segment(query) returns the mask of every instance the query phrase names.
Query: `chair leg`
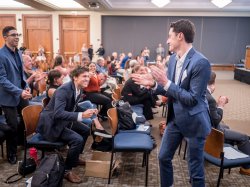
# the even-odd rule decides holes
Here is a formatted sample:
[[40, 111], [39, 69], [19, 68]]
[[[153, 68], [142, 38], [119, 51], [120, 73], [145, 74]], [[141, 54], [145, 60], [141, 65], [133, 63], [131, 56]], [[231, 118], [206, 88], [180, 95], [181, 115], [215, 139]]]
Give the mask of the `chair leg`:
[[217, 183], [217, 187], [219, 187], [221, 178], [223, 178], [223, 174], [224, 170], [221, 166], [220, 169], [218, 180]]
[[146, 153], [144, 151], [143, 156], [142, 166], [143, 168], [146, 164]]
[[178, 153], [179, 156], [181, 151], [182, 145], [182, 143], [183, 139], [180, 143]]
[[165, 106], [167, 105], [163, 104], [162, 111], [162, 117], [164, 117]]
[[113, 161], [113, 154], [114, 154], [112, 150], [111, 156], [110, 167], [109, 171], [109, 175], [108, 184], [110, 184], [111, 176], [112, 169]]
[[42, 157], [43, 159], [45, 155], [45, 151], [43, 150], [42, 150]]
[[2, 158], [4, 158], [4, 152], [3, 148], [3, 144], [2, 142], [1, 146]]
[[145, 186], [147, 187], [148, 183], [148, 171], [149, 157], [149, 153], [147, 152], [145, 153], [146, 157], [146, 171], [145, 182]]
[[185, 142], [185, 146], [184, 151], [183, 160], [185, 160], [186, 156], [187, 148], [187, 144], [188, 144], [186, 140], [184, 138]]
[[168, 106], [166, 102], [164, 117], [166, 117], [167, 116]]
[[232, 173], [231, 172], [231, 168], [228, 169], [228, 174]]

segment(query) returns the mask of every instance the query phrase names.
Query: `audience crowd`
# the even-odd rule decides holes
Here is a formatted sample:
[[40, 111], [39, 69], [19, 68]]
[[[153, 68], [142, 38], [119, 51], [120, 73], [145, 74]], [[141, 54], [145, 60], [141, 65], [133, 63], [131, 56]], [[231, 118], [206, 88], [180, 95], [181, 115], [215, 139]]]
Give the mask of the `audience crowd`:
[[[78, 165], [84, 164], [83, 160], [79, 159], [79, 155], [83, 152], [85, 143], [90, 133], [90, 129], [94, 126], [94, 135], [110, 138], [113, 137], [102, 127], [102, 122], [108, 119], [107, 112], [112, 106], [113, 101], [112, 94], [113, 88], [109, 86], [108, 82], [111, 76], [115, 81], [114, 85], [122, 84], [121, 99], [129, 103], [132, 109], [137, 115], [144, 116], [146, 120], [150, 120], [154, 118], [154, 108], [162, 105], [157, 95], [149, 88], [136, 84], [134, 80], [129, 76], [133, 73], [138, 74], [147, 74], [150, 70], [149, 65], [155, 65], [167, 72], [169, 56], [173, 53], [169, 52], [165, 55], [165, 50], [160, 42], [155, 51], [157, 54], [153, 63], [148, 60], [153, 58], [147, 46], [142, 49], [140, 54], [136, 56], [129, 51], [126, 55], [123, 51], [119, 54], [115, 51], [109, 56], [106, 52], [102, 43], [95, 54], [98, 56], [96, 62], [93, 61], [94, 54], [92, 45], [82, 44], [81, 53], [76, 52], [75, 55], [70, 58], [59, 54], [52, 60], [46, 57], [45, 49], [42, 45], [38, 46], [37, 54], [32, 54], [30, 50], [23, 46], [18, 51], [18, 35], [15, 27], [7, 27], [3, 29], [3, 36], [5, 40], [5, 45], [0, 50], [0, 104], [10, 130], [12, 139], [7, 139], [6, 143], [8, 160], [10, 164], [16, 164], [17, 158], [17, 146], [23, 143], [23, 131], [24, 127], [21, 115], [21, 110], [30, 104], [40, 104], [45, 97], [48, 103], [41, 114], [37, 131], [43, 135], [46, 139], [51, 141], [58, 140], [65, 142], [69, 147], [65, 164], [65, 178], [71, 182], [76, 183], [82, 182], [79, 176], [71, 170]], [[214, 127], [224, 132], [226, 141], [230, 143], [236, 143], [239, 149], [246, 154], [250, 155], [250, 145], [248, 136], [232, 130], [226, 125], [222, 123], [223, 112], [223, 108], [228, 101], [228, 98], [224, 96], [220, 97], [217, 102], [211, 95], [214, 90], [215, 76], [213, 73], [207, 88], [207, 98], [209, 105], [211, 119]], [[240, 173], [250, 175], [250, 166], [242, 166]], [[47, 121], [53, 114], [53, 123], [44, 125], [43, 121]]]

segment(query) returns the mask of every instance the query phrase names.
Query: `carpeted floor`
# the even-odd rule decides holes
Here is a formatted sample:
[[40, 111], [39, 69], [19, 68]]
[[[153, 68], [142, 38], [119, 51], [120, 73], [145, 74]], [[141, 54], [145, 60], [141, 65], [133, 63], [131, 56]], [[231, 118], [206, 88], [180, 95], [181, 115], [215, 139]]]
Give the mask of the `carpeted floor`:
[[[231, 100], [224, 110], [224, 121], [233, 129], [250, 134], [250, 112], [249, 108], [250, 104], [250, 86], [233, 80], [233, 72], [217, 72], [217, 83], [216, 92], [214, 93], [215, 97], [222, 95], [227, 95]], [[142, 154], [128, 153], [118, 154], [118, 158], [122, 161], [120, 167], [117, 171], [117, 176], [113, 176], [111, 183], [111, 185], [107, 185], [107, 179], [88, 177], [84, 176], [85, 171], [85, 167], [78, 167], [74, 169], [80, 174], [83, 179], [83, 183], [78, 185], [73, 185], [65, 180], [64, 181], [64, 186], [100, 187], [108, 186], [111, 187], [131, 187], [144, 186], [145, 168], [141, 168], [142, 158]], [[161, 116], [161, 108], [158, 108], [159, 113], [155, 115], [155, 119], [150, 122], [153, 124], [153, 129], [152, 133], [156, 139], [158, 146], [150, 153], [149, 170], [149, 178], [148, 182], [150, 187], [157, 187], [160, 185], [159, 178], [159, 171], [158, 160], [157, 158], [160, 146], [161, 137], [159, 136], [158, 125], [161, 120], [165, 120]], [[183, 161], [183, 150], [180, 156], [176, 154], [173, 161], [174, 169], [174, 187], [181, 187], [190, 186], [186, 159]], [[239, 174], [239, 168], [232, 169], [229, 175], [225, 169], [224, 176], [221, 182], [221, 187], [245, 187], [250, 186], [250, 176], [244, 176]], [[25, 180], [32, 175], [14, 184], [6, 184], [3, 182], [6, 177], [16, 172], [17, 165], [10, 165], [6, 160], [6, 155], [4, 158], [0, 158], [0, 187], [11, 186], [25, 186]], [[219, 171], [218, 168], [208, 163], [205, 163], [206, 179], [206, 186], [211, 187], [216, 186]], [[89, 137], [84, 153], [80, 156], [85, 160], [90, 159], [92, 153], [90, 146], [93, 138]], [[19, 148], [19, 160], [22, 156], [22, 148]], [[108, 128], [108, 123], [105, 121], [104, 126]]]

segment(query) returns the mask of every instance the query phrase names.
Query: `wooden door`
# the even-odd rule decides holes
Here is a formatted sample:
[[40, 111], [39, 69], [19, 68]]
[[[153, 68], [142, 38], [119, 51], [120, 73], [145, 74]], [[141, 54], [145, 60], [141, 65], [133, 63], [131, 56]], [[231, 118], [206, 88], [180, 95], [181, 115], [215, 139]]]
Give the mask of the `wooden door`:
[[5, 42], [2, 36], [2, 31], [5, 26], [12, 26], [16, 27], [16, 16], [14, 15], [0, 15], [0, 32], [1, 30], [0, 36], [1, 34], [0, 39], [0, 47], [2, 47], [3, 46]]
[[49, 64], [53, 58], [53, 52], [52, 31], [52, 16], [50, 15], [23, 15], [23, 19], [24, 21], [23, 25], [24, 33], [24, 45], [35, 55], [37, 55], [39, 45], [43, 46], [45, 50], [46, 59]]
[[65, 56], [67, 60], [71, 57], [73, 57], [76, 52], [80, 54], [81, 57], [81, 52], [82, 44], [85, 43], [89, 46], [89, 16], [69, 16], [63, 15], [61, 16], [60, 17], [60, 53]]

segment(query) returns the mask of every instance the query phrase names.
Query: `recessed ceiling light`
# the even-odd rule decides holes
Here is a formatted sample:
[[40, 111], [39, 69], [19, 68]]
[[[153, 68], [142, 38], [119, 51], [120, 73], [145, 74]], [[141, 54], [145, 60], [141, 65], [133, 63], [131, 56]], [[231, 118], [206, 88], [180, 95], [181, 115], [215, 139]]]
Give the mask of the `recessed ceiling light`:
[[0, 7], [2, 7], [6, 8], [4, 7], [9, 8], [31, 8], [31, 7], [26, 5], [19, 2], [17, 2], [13, 0], [9, 0], [7, 1], [0, 1]]
[[73, 0], [42, 0], [45, 1], [50, 4], [54, 5], [60, 8], [67, 8], [65, 9], [70, 8], [84, 8], [84, 7], [80, 5], [80, 4]]
[[158, 7], [161, 8], [168, 4], [169, 2], [170, 4], [170, 0], [152, 0], [150, 1]]
[[222, 8], [231, 3], [233, 1], [231, 0], [212, 0], [211, 2], [215, 5], [220, 8]]

